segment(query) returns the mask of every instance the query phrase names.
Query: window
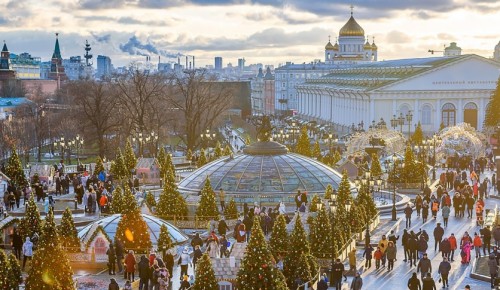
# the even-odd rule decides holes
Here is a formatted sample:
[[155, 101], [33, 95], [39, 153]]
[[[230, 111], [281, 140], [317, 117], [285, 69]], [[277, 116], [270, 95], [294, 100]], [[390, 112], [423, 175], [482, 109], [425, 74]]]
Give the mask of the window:
[[401, 112], [403, 116], [407, 116], [405, 115], [408, 114], [409, 110], [410, 112], [408, 105], [402, 105], [400, 108], [400, 114]]
[[229, 282], [226, 281], [222, 281], [218, 283], [219, 287], [219, 290], [232, 290], [232, 284]]
[[450, 126], [454, 126], [456, 123], [456, 110], [454, 105], [450, 103], [446, 103], [442, 108], [442, 121], [443, 125], [447, 127]]
[[430, 105], [424, 105], [423, 107], [422, 105], [421, 116], [421, 124], [424, 125], [430, 125], [431, 123], [431, 115], [432, 109]]

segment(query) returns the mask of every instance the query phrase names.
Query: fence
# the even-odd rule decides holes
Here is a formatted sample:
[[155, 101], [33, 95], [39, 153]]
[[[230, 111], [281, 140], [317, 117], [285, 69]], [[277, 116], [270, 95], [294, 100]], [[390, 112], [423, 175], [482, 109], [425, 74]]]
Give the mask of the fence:
[[321, 268], [318, 268], [317, 273], [311, 280], [297, 287], [297, 290], [307, 290], [310, 285], [311, 289], [317, 289], [317, 284], [321, 278]]
[[[208, 217], [190, 216], [179, 218], [175, 216], [172, 217], [159, 217], [180, 229], [203, 229], [208, 230], [210, 221], [214, 217]], [[237, 219], [229, 219], [225, 220], [228, 227], [231, 229], [236, 225]], [[214, 225], [217, 226], [217, 224]]]

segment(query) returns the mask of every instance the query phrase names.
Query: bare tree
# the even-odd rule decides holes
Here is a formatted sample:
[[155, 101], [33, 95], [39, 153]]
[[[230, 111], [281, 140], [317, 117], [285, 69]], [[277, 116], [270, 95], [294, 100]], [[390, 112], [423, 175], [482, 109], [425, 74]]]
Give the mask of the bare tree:
[[230, 108], [234, 91], [232, 87], [217, 81], [204, 70], [192, 70], [190, 71], [185, 71], [183, 75], [177, 74], [172, 74], [169, 79], [170, 83], [169, 89], [169, 93], [165, 95], [169, 103], [173, 109], [181, 113], [181, 117], [178, 121], [177, 126], [177, 133], [187, 146], [188, 149], [194, 149], [199, 145], [200, 137], [200, 133], [206, 129], [211, 129], [223, 112]]
[[117, 95], [115, 91], [116, 87], [112, 84], [90, 80], [82, 80], [69, 83], [67, 89], [68, 93], [71, 97], [71, 106], [73, 119], [77, 120], [80, 127], [86, 133], [85, 135], [89, 141], [97, 141], [100, 156], [104, 157], [106, 146], [106, 141], [105, 136], [114, 132], [120, 124], [118, 116], [119, 109]]

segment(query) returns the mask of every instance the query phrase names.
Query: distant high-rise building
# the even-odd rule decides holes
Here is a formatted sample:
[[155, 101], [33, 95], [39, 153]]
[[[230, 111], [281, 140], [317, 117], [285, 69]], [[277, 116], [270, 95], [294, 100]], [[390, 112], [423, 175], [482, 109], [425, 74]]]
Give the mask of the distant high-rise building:
[[49, 75], [49, 78], [54, 80], [63, 81], [67, 80], [68, 78], [65, 72], [64, 66], [62, 64], [62, 59], [58, 38], [58, 33], [56, 33], [56, 39], [55, 46], [51, 61], [51, 67]]
[[84, 69], [82, 60], [81, 56], [72, 56], [68, 59], [66, 59], [62, 60], [62, 65], [67, 76], [69, 80], [76, 80], [80, 79], [83, 75], [83, 71]]
[[102, 78], [111, 76], [112, 71], [112, 66], [111, 59], [107, 56], [102, 55], [98, 55], [97, 60], [97, 77], [102, 79]]
[[245, 65], [245, 60], [244, 58], [240, 58], [239, 60], [238, 58], [238, 69], [241, 73], [244, 69]]
[[33, 57], [28, 53], [25, 52], [18, 55], [14, 54], [10, 54], [12, 68], [16, 73], [16, 77], [20, 79], [40, 79], [41, 75], [41, 57]]
[[223, 66], [223, 61], [222, 57], [215, 57], [215, 70], [222, 70]]
[[499, 42], [495, 47], [494, 54], [494, 58], [495, 60], [500, 61], [500, 40]]

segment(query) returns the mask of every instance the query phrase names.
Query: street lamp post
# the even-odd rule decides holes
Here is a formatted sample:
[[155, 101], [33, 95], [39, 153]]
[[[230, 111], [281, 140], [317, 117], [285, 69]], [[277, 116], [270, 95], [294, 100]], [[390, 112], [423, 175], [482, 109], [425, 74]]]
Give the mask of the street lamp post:
[[403, 133], [403, 126], [405, 121], [405, 117], [404, 117], [402, 112], [400, 112], [400, 115], [398, 119], [398, 124], [400, 127], [400, 132]]
[[80, 164], [79, 153], [80, 153], [80, 149], [83, 148], [84, 140], [83, 138], [78, 135], [75, 138], [75, 140], [72, 140], [72, 145], [74, 145], [76, 150], [77, 156], [77, 163]]
[[[394, 153], [392, 156], [393, 165], [392, 172], [393, 193], [393, 197], [392, 216], [392, 221], [396, 221], [397, 220], [396, 213], [396, 169], [397, 155]], [[389, 180], [389, 175], [388, 177], [388, 182]]]
[[60, 147], [61, 155], [61, 160], [65, 161], [64, 160], [65, 154], [65, 145], [66, 147], [65, 138], [63, 137], [61, 137], [59, 141], [55, 141], [53, 144], [55, 148]]
[[[331, 217], [332, 233], [335, 225], [336, 227], [335, 220], [335, 216], [337, 209], [336, 198], [337, 200], [337, 194], [332, 193], [331, 195], [331, 199], [329, 202]], [[336, 259], [337, 253], [336, 252], [332, 252], [332, 265], [335, 261], [335, 257]]]
[[408, 124], [408, 138], [410, 138], [411, 130], [411, 123], [413, 118], [413, 114], [412, 114], [411, 110], [409, 111], [408, 112], [405, 117], [406, 117], [406, 120]]

